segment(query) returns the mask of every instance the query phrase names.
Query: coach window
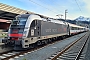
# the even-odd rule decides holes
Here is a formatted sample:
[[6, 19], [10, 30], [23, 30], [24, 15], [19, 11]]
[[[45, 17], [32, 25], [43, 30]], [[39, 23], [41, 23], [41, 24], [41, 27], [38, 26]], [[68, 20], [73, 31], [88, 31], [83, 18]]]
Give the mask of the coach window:
[[79, 28], [76, 29], [79, 30]]
[[75, 26], [75, 30], [78, 30], [77, 26], [76, 28]]
[[78, 28], [76, 26], [74, 30], [77, 30]]
[[72, 27], [70, 28], [73, 30], [76, 28]]
[[76, 28], [75, 26], [75, 30], [78, 30], [77, 26]]
[[81, 30], [81, 28], [78, 29]]

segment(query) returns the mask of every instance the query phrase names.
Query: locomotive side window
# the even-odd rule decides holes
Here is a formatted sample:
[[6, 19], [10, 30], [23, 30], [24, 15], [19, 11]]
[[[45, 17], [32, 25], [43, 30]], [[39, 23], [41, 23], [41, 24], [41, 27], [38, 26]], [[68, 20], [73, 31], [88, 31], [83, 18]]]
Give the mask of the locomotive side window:
[[31, 27], [35, 27], [37, 24], [37, 20], [33, 20], [31, 24]]
[[32, 21], [31, 26], [31, 27], [35, 27], [35, 21], [36, 20]]

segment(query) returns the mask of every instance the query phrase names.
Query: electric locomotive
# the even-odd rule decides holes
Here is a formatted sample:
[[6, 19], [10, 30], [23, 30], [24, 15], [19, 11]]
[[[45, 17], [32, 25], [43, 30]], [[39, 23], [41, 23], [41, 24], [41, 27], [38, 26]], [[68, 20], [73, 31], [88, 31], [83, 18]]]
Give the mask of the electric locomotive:
[[43, 43], [48, 43], [46, 42], [51, 41], [51, 38], [54, 38], [65, 35], [69, 35], [70, 31], [69, 26], [67, 23], [60, 21], [52, 19], [48, 19], [44, 18], [39, 15], [31, 14], [23, 14], [16, 16], [16, 17], [12, 22], [9, 28], [8, 33], [8, 37], [5, 39], [3, 39], [3, 43], [7, 44], [8, 45], [13, 46], [16, 48], [14, 49], [18, 49], [15, 47], [22, 48], [28, 48], [34, 45], [34, 44], [41, 45]]

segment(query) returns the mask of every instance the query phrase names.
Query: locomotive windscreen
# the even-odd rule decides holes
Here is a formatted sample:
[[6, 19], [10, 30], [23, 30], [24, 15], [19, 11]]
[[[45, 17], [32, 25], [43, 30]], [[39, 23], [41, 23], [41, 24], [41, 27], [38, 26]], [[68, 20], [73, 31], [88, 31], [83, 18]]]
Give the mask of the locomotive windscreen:
[[16, 17], [16, 19], [12, 21], [9, 31], [9, 37], [22, 37], [23, 35], [23, 33], [27, 19], [27, 17]]

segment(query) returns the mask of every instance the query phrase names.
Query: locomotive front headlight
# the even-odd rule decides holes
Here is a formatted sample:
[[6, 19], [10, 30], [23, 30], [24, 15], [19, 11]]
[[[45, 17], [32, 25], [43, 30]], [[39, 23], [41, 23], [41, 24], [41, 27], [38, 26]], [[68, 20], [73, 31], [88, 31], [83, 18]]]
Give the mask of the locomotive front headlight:
[[27, 34], [23, 34], [23, 37], [27, 36], [25, 35]]
[[24, 31], [23, 36], [24, 37], [26, 37], [26, 32], [28, 31]]

